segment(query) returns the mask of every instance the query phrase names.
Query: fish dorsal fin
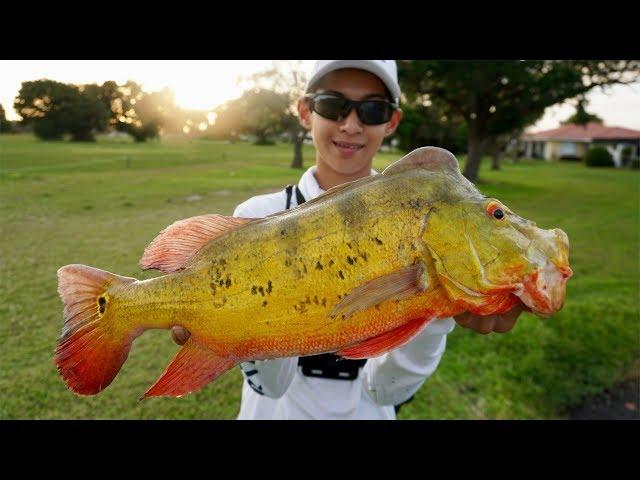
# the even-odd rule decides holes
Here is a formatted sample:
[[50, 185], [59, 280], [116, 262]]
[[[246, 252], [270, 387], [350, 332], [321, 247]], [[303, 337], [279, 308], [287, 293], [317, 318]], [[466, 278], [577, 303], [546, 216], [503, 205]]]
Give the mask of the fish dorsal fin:
[[157, 381], [145, 393], [141, 399], [160, 396], [180, 397], [184, 395], [198, 390], [236, 365], [237, 361], [232, 359], [218, 356], [212, 351], [190, 337]]
[[419, 317], [411, 320], [400, 327], [357, 344], [343, 349], [336, 353], [344, 358], [351, 359], [361, 359], [375, 357], [406, 344], [422, 331], [423, 327], [432, 320], [428, 317]]
[[420, 168], [433, 171], [447, 171], [457, 174], [460, 172], [458, 161], [454, 155], [447, 150], [438, 147], [429, 146], [416, 149], [406, 155], [386, 168], [382, 174], [392, 174], [401, 172], [410, 169]]
[[422, 262], [418, 263], [391, 273], [373, 279], [353, 289], [333, 308], [329, 315], [332, 319], [338, 316], [347, 319], [357, 311], [366, 310], [388, 300], [401, 300], [418, 294], [425, 291], [428, 287], [428, 277], [425, 273], [425, 268]]
[[143, 270], [156, 269], [166, 273], [174, 272], [183, 269], [190, 258], [201, 248], [212, 240], [229, 231], [244, 225], [256, 219], [248, 218], [240, 218], [212, 214], [188, 218], [175, 222], [160, 232], [156, 238], [148, 245], [140, 261], [140, 265]]

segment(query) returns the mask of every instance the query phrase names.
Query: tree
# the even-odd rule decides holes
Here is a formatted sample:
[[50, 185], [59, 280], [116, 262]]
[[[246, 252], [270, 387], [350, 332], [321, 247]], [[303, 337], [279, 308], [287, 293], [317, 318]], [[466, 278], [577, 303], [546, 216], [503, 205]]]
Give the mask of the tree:
[[447, 117], [439, 106], [434, 104], [429, 100], [424, 98], [412, 103], [406, 103], [402, 104], [403, 117], [393, 137], [398, 141], [398, 148], [405, 151], [410, 151], [423, 146], [438, 146], [449, 150], [456, 154], [464, 150], [466, 143], [466, 129], [463, 119], [457, 116]]
[[183, 124], [179, 122], [184, 119], [182, 113], [175, 103], [172, 91], [166, 88], [158, 92], [145, 92], [140, 84], [134, 81], [130, 80], [120, 86], [115, 81], [107, 81], [100, 85], [93, 84], [83, 86], [86, 92], [105, 106], [109, 113], [108, 124], [110, 128], [128, 133], [138, 142], [157, 137], [163, 129], [174, 131], [182, 131]]
[[587, 102], [586, 98], [584, 96], [580, 96], [577, 101], [576, 112], [566, 120], [561, 122], [562, 125], [571, 124], [582, 125], [586, 125], [592, 122], [599, 123], [603, 123], [603, 120], [595, 114], [591, 114], [586, 111], [585, 106]]
[[282, 132], [285, 128], [288, 112], [289, 100], [287, 94], [280, 94], [274, 91], [261, 89], [255, 89], [242, 96], [243, 105], [245, 116], [245, 132], [254, 135], [256, 139], [255, 143], [259, 145], [271, 144], [270, 137]]
[[216, 111], [217, 115], [216, 124], [218, 132], [235, 137], [240, 134], [252, 135], [256, 137], [255, 143], [260, 145], [271, 144], [270, 137], [283, 131], [286, 125], [287, 111], [289, 104], [288, 96], [271, 90], [256, 88], [244, 92], [242, 96], [227, 103]]
[[594, 88], [619, 83], [630, 83], [640, 78], [640, 62], [635, 61], [399, 61], [399, 77], [409, 102], [420, 95], [428, 95], [442, 104], [447, 114], [458, 115], [463, 118], [468, 130], [467, 161], [463, 173], [470, 181], [476, 181], [481, 159], [489, 142], [497, 137], [523, 128], [544, 114], [544, 110], [548, 107], [585, 93]]
[[307, 136], [307, 130], [300, 125], [297, 112], [297, 103], [304, 93], [306, 82], [306, 75], [299, 62], [274, 62], [271, 68], [254, 74], [248, 78], [257, 88], [269, 89], [284, 95], [288, 96], [288, 106], [281, 120], [282, 127], [287, 131], [294, 148], [294, 153], [291, 165], [292, 168], [303, 168], [303, 149], [304, 141]]
[[20, 90], [14, 102], [14, 107], [17, 113], [22, 116], [24, 123], [33, 125], [33, 131], [40, 139], [53, 140], [62, 138], [64, 134], [71, 134], [73, 141], [94, 141], [93, 132], [97, 130], [104, 130], [109, 114], [104, 105], [93, 96], [92, 92], [86, 92], [83, 86], [70, 85], [46, 79], [23, 82]]
[[233, 99], [214, 109], [214, 113], [216, 117], [214, 125], [210, 130], [209, 136], [213, 138], [230, 140], [233, 144], [236, 141], [242, 129], [242, 122], [241, 113], [237, 107], [236, 109], [237, 99]]
[[10, 133], [12, 130], [11, 126], [11, 122], [7, 121], [5, 112], [4, 108], [1, 103], [0, 106], [0, 134], [3, 133]]
[[170, 89], [165, 88], [157, 92], [145, 92], [139, 84], [134, 81], [130, 80], [113, 91], [111, 85], [107, 85], [104, 91], [105, 99], [110, 95], [112, 116], [117, 118], [116, 129], [130, 134], [136, 142], [141, 142], [158, 137], [164, 127], [172, 127], [175, 131], [175, 123], [176, 112], [180, 110], [175, 106], [173, 93]]

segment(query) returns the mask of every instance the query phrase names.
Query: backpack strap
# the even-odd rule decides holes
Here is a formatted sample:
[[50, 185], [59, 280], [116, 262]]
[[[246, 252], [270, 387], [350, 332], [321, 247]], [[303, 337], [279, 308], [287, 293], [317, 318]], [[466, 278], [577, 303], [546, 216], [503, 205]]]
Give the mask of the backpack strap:
[[303, 204], [306, 200], [303, 195], [297, 187], [291, 184], [290, 184], [285, 187], [286, 197], [286, 203], [285, 208], [286, 210], [290, 209], [291, 205], [292, 192], [295, 190], [296, 196], [297, 205]]
[[286, 210], [290, 209], [291, 198], [292, 196], [292, 191], [294, 187], [291, 183], [285, 187], [286, 197], [286, 204], [285, 208]]

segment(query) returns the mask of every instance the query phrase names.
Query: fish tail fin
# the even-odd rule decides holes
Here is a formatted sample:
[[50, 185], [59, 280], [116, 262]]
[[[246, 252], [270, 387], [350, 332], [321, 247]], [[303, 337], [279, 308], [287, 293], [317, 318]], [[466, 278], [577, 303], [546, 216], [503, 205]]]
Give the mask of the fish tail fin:
[[119, 320], [111, 294], [114, 289], [136, 281], [136, 279], [122, 276], [84, 265], [73, 264], [64, 266], [58, 270], [58, 292], [64, 304], [64, 323], [55, 353], [54, 360], [60, 374], [64, 379], [68, 387], [79, 395], [94, 395], [108, 386], [117, 374], [127, 357], [133, 340], [142, 332], [142, 328], [132, 327]]

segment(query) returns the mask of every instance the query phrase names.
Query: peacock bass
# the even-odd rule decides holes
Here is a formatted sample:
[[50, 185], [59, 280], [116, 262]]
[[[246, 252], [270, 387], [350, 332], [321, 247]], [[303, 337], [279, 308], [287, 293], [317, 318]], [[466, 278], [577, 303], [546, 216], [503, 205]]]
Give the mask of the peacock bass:
[[447, 150], [423, 146], [386, 168], [382, 174], [343, 184], [291, 210], [258, 219], [205, 215], [178, 221], [161, 232], [146, 249], [139, 265], [144, 269], [157, 269], [165, 275], [142, 281], [76, 263], [58, 269], [59, 293], [64, 304], [64, 326], [55, 351], [55, 362], [67, 385], [77, 394], [96, 395], [110, 384], [126, 359], [134, 339], [148, 329], [167, 329], [180, 324], [192, 334], [154, 385], [142, 396], [180, 396], [198, 390], [240, 362], [335, 352], [345, 358], [362, 359], [380, 355], [409, 341], [431, 321], [468, 311], [481, 315], [504, 313], [519, 304], [541, 316], [549, 316], [564, 306], [566, 281], [572, 274], [568, 261], [568, 237], [559, 229], [545, 230], [520, 217], [496, 199], [484, 197], [460, 172], [457, 159]]

